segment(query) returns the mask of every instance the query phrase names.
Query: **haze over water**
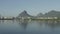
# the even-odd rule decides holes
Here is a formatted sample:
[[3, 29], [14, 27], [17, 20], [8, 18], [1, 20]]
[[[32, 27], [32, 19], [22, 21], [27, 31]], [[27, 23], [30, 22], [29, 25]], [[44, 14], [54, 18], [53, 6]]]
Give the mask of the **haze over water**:
[[0, 34], [60, 34], [60, 22], [58, 21], [22, 21], [16, 20], [18, 21], [14, 20], [13, 21], [11, 20], [0, 20]]

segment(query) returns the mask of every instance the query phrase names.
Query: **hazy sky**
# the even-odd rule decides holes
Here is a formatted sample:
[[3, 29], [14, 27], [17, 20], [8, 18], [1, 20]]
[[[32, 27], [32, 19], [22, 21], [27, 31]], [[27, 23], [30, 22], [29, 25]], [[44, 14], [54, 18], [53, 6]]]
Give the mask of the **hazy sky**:
[[16, 16], [24, 10], [25, 10], [29, 13], [28, 14], [32, 15], [36, 15], [41, 12], [41, 13], [45, 13], [51, 10], [56, 10], [60, 11], [60, 0], [0, 0], [0, 14], [4, 16]]

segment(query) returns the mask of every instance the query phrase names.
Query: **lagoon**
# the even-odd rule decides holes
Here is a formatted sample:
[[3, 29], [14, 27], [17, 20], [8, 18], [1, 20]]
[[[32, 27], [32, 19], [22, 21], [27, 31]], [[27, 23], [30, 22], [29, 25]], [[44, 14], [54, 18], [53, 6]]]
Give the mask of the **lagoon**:
[[26, 21], [14, 20], [0, 20], [0, 34], [60, 34], [60, 21]]

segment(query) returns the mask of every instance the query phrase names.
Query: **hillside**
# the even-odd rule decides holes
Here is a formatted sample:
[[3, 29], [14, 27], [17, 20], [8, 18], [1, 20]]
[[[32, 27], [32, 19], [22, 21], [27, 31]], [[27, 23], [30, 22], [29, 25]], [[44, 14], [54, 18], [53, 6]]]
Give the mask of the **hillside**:
[[36, 16], [42, 17], [40, 16], [45, 17], [60, 17], [60, 11], [50, 10], [52, 11], [47, 12], [49, 13], [41, 14], [41, 13], [38, 15]]

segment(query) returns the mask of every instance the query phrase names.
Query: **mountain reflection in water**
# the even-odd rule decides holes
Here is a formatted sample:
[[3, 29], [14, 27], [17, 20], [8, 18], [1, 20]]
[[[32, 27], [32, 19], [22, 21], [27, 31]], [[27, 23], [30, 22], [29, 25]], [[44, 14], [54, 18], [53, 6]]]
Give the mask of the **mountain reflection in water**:
[[0, 20], [0, 34], [60, 34], [60, 21], [32, 21], [26, 20], [22, 21], [18, 20]]
[[22, 28], [26, 29], [28, 23], [29, 22], [25, 20], [23, 21], [18, 21], [18, 23]]

